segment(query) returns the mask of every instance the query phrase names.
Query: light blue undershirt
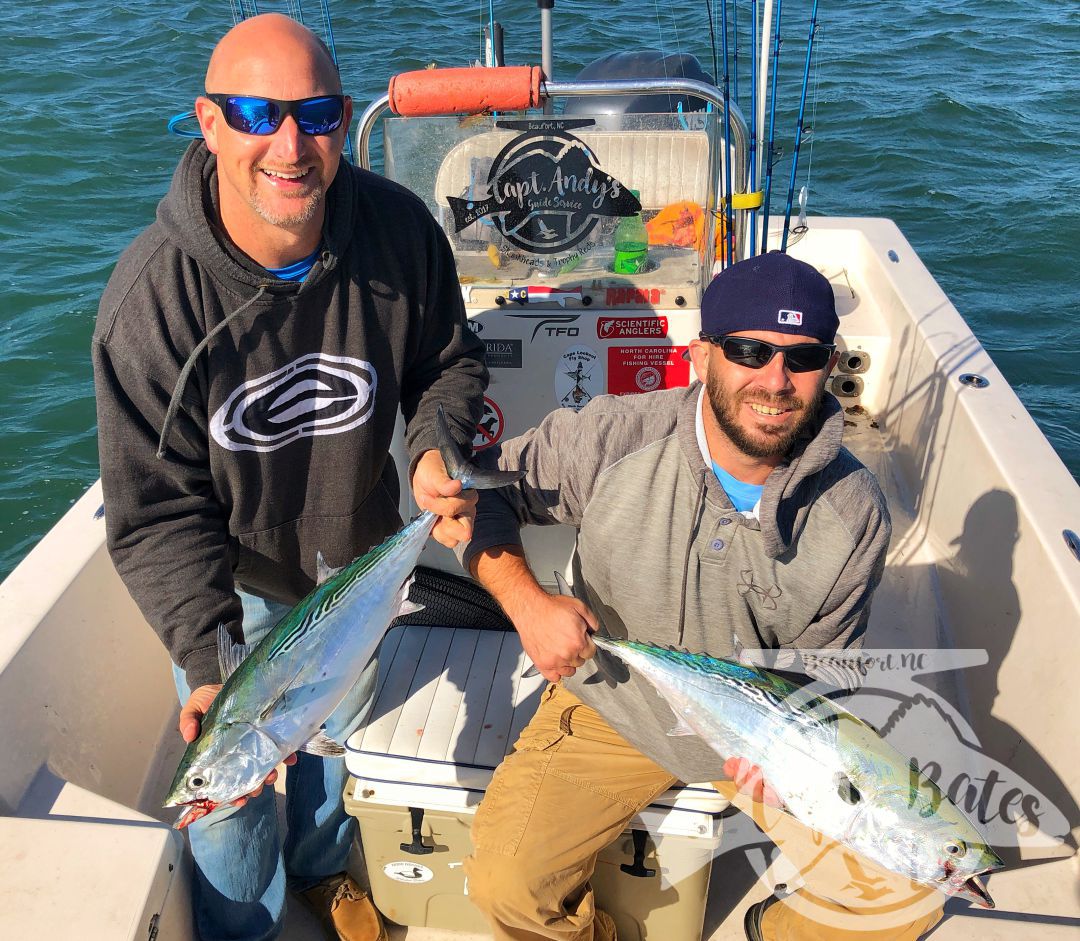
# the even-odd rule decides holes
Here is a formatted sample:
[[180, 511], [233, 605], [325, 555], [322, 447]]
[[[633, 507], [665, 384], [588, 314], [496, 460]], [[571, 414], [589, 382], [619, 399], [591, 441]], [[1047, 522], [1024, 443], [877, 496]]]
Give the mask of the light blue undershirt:
[[319, 256], [321, 249], [321, 245], [312, 254], [305, 258], [280, 268], [266, 268], [270, 273], [281, 280], [302, 282], [310, 272]]
[[705, 390], [704, 385], [699, 395], [696, 419], [696, 430], [699, 447], [706, 465], [711, 467], [736, 510], [748, 517], [757, 519], [763, 486], [744, 483], [735, 478], [713, 461], [708, 446], [704, 426], [703, 413]]

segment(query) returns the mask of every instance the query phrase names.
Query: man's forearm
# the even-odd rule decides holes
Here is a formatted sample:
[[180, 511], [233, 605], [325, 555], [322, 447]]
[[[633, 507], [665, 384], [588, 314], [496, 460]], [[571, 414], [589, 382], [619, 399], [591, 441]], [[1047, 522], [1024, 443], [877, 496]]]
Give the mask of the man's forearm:
[[470, 565], [470, 572], [497, 601], [511, 620], [516, 624], [522, 611], [538, 596], [547, 597], [547, 593], [539, 583], [529, 567], [522, 548], [518, 545], [504, 545], [487, 548], [473, 558]]

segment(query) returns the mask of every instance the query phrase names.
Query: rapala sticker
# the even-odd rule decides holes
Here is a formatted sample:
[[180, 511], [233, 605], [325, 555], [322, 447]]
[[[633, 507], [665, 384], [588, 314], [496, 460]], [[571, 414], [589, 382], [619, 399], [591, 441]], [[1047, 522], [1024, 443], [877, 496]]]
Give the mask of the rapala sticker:
[[782, 309], [778, 311], [778, 323], [786, 325], [799, 326], [803, 324], [803, 313], [800, 311]]
[[556, 367], [555, 382], [555, 399], [558, 406], [578, 411], [596, 396], [602, 394], [604, 386], [603, 367], [596, 352], [588, 347], [576, 346], [565, 351]]
[[502, 411], [494, 401], [485, 396], [483, 400], [484, 412], [478, 424], [473, 443], [474, 452], [482, 451], [494, 445], [501, 439], [504, 428], [504, 419]]
[[614, 307], [624, 305], [648, 305], [657, 306], [661, 301], [663, 290], [656, 288], [610, 287], [606, 290], [605, 305], [609, 307]]
[[689, 382], [690, 363], [681, 356], [688, 347], [682, 346], [621, 346], [608, 348], [608, 392], [617, 395], [635, 394], [669, 388], [685, 387]]
[[654, 317], [599, 317], [597, 321], [597, 338], [602, 339], [649, 338], [661, 339], [667, 336], [668, 328], [668, 318], [661, 316]]
[[431, 881], [434, 876], [433, 871], [427, 867], [410, 861], [396, 861], [388, 863], [383, 866], [383, 872], [390, 879], [397, 882], [421, 884]]
[[522, 368], [522, 355], [523, 341], [519, 339], [490, 339], [484, 338], [486, 365], [490, 368]]
[[555, 256], [567, 253], [586, 240], [603, 217], [631, 216], [640, 210], [640, 203], [627, 188], [600, 168], [591, 149], [569, 131], [595, 125], [592, 119], [498, 120], [498, 128], [521, 131], [494, 158], [485, 185], [477, 186], [472, 199], [447, 197], [457, 233], [484, 217], [491, 217], [498, 231], [512, 245], [532, 256]]

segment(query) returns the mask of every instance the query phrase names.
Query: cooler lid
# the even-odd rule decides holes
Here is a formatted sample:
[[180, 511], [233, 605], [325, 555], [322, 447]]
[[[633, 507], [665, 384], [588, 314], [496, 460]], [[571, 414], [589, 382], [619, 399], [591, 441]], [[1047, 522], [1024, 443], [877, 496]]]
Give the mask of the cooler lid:
[[[370, 719], [347, 742], [346, 764], [353, 778], [378, 784], [460, 790], [483, 794], [493, 773], [535, 711], [546, 683], [542, 676], [522, 677], [530, 665], [516, 633], [413, 625], [392, 628], [381, 647], [379, 683]], [[681, 810], [718, 815], [728, 804], [710, 785], [678, 785], [656, 799], [656, 804]]]

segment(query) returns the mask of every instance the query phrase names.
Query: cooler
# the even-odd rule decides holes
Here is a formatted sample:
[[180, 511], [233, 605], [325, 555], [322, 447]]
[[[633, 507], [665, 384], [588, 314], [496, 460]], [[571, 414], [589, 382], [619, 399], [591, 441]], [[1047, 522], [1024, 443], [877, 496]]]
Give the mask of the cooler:
[[[515, 633], [458, 628], [408, 626], [391, 629], [382, 645], [379, 688], [370, 723], [349, 739], [347, 760], [351, 776], [344, 799], [347, 810], [359, 820], [373, 899], [383, 915], [399, 924], [486, 933], [486, 921], [469, 901], [462, 861], [471, 851], [469, 827], [492, 774], [536, 709], [545, 682], [541, 676], [522, 678], [529, 665]], [[728, 804], [709, 785], [674, 787], [634, 818], [623, 835], [601, 854], [593, 880], [599, 904], [616, 920], [620, 941], [700, 938], [712, 859], [720, 841], [720, 814]]]

